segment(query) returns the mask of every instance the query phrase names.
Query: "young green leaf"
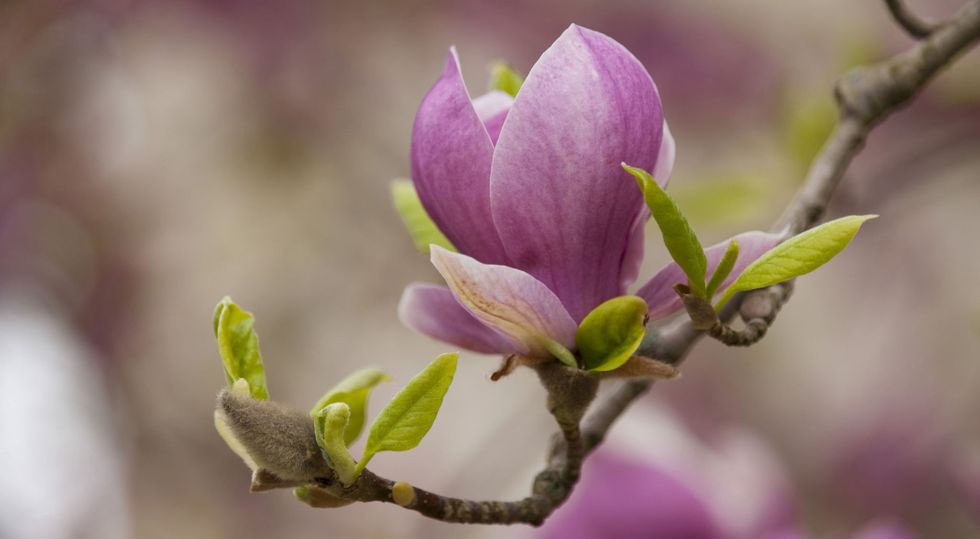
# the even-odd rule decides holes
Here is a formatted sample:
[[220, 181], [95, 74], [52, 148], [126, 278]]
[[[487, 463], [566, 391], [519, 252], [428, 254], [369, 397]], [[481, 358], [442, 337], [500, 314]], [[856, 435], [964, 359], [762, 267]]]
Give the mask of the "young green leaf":
[[601, 372], [614, 370], [627, 362], [639, 346], [645, 334], [644, 322], [648, 308], [644, 300], [636, 296], [621, 296], [604, 302], [590, 312], [582, 321], [576, 333], [576, 344], [587, 370]]
[[783, 242], [767, 252], [746, 268], [743, 272], [725, 291], [714, 307], [719, 310], [738, 292], [762, 288], [798, 277], [816, 269], [841, 252], [850, 242], [865, 221], [877, 217], [876, 215], [843, 217], [808, 230]]
[[690, 287], [696, 295], [704, 297], [706, 292], [705, 283], [707, 268], [707, 260], [700, 242], [684, 216], [674, 202], [653, 178], [644, 170], [622, 163], [623, 168], [634, 176], [644, 196], [646, 202], [662, 233], [664, 243], [673, 259], [688, 277]]
[[544, 342], [544, 346], [553, 356], [566, 365], [573, 368], [577, 368], [578, 364], [573, 353], [564, 346], [556, 341], [549, 339]]
[[523, 83], [524, 79], [512, 69], [509, 65], [504, 62], [498, 62], [492, 68], [490, 82], [490, 90], [497, 90], [505, 92], [515, 98]]
[[391, 182], [391, 193], [394, 205], [415, 244], [416, 248], [421, 252], [428, 253], [430, 244], [435, 244], [456, 253], [456, 249], [432, 220], [422, 205], [413, 183], [406, 179], [396, 179]]
[[344, 439], [347, 426], [351, 416], [351, 408], [344, 402], [334, 402], [321, 409], [313, 418], [316, 441], [331, 466], [344, 486], [349, 486], [356, 477], [355, 470], [355, 463], [347, 448], [347, 444]]
[[720, 286], [729, 275], [733, 269], [739, 253], [739, 245], [736, 239], [732, 239], [729, 244], [722, 258], [711, 277], [707, 286], [705, 298], [711, 299]]
[[350, 409], [350, 418], [344, 434], [345, 443], [349, 446], [358, 438], [364, 426], [368, 397], [371, 389], [381, 382], [389, 380], [388, 376], [378, 369], [372, 368], [366, 368], [353, 373], [339, 383], [322, 397], [310, 411], [311, 417], [316, 418], [322, 409], [333, 403], [342, 402], [348, 405]]
[[240, 377], [246, 381], [252, 397], [259, 400], [267, 400], [268, 396], [263, 363], [259, 348], [258, 338], [254, 328], [254, 318], [252, 314], [241, 309], [227, 296], [215, 307], [214, 322], [215, 334], [228, 385], [232, 386]]
[[355, 471], [355, 477], [363, 470], [374, 455], [381, 451], [405, 451], [416, 447], [431, 427], [441, 406], [443, 398], [453, 379], [457, 365], [458, 353], [450, 353], [441, 355], [416, 376], [396, 395], [392, 399], [380, 413], [372, 425], [364, 451]]

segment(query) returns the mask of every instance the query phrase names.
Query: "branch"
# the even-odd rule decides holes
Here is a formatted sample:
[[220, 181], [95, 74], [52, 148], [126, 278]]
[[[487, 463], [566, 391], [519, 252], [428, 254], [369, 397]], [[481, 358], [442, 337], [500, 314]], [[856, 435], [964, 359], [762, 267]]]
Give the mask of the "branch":
[[[785, 231], [789, 235], [797, 234], [818, 223], [851, 162], [863, 147], [866, 138], [874, 127], [920, 92], [937, 73], [980, 39], [980, 0], [970, 0], [950, 22], [930, 30], [927, 38], [908, 50], [880, 63], [857, 68], [848, 73], [838, 82], [835, 91], [839, 112], [839, 123], [812, 164], [801, 189], [771, 229], [776, 232]], [[786, 282], [766, 289], [737, 294], [719, 314], [719, 325], [706, 333], [728, 344], [749, 345], [761, 339], [790, 295], [793, 282]], [[585, 436], [590, 448], [600, 443], [611, 426], [630, 404], [652, 386], [653, 380], [627, 382], [597, 404], [586, 421]], [[658, 335], [641, 346], [639, 353], [676, 365], [681, 363], [705, 332], [695, 329], [690, 320], [682, 320], [665, 329]], [[746, 326], [735, 331], [726, 324], [739, 313]], [[888, 5], [894, 11], [898, 2], [888, 0]]]
[[296, 496], [312, 507], [339, 507], [356, 501], [393, 503], [431, 518], [453, 523], [496, 524], [523, 523], [538, 526], [566, 500], [578, 480], [586, 449], [580, 429], [581, 420], [596, 394], [600, 378], [598, 374], [567, 367], [557, 362], [549, 362], [534, 366], [548, 394], [547, 407], [559, 426], [560, 434], [552, 444], [546, 467], [533, 481], [531, 495], [517, 501], [474, 501], [440, 495], [405, 483], [392, 481], [365, 469], [352, 484], [344, 486], [317, 445], [312, 419], [308, 415], [284, 407], [274, 402], [254, 400], [250, 395], [225, 389], [218, 396], [216, 422], [225, 428], [226, 442], [254, 469], [250, 491], [259, 492], [280, 488], [300, 487]]
[[504, 524], [523, 523], [538, 526], [567, 499], [578, 479], [586, 451], [579, 425], [598, 388], [599, 379], [597, 375], [551, 362], [534, 367], [548, 392], [548, 409], [555, 418], [561, 433], [552, 444], [546, 468], [537, 474], [533, 482], [531, 495], [518, 501], [473, 501], [439, 495], [404, 483], [399, 486], [366, 470], [350, 488], [337, 490], [337, 485], [327, 481], [318, 485], [334, 495], [347, 500], [392, 502], [431, 518], [448, 522], [475, 524]]
[[922, 39], [927, 37], [935, 31], [939, 26], [925, 21], [924, 21], [911, 12], [902, 0], [884, 0], [888, 8], [896, 22], [909, 34], [913, 37], [918, 39]]
[[767, 288], [749, 292], [740, 303], [739, 314], [744, 324], [741, 329], [735, 329], [730, 325], [718, 319], [713, 326], [708, 329], [708, 335], [729, 346], [749, 346], [756, 343], [764, 337], [779, 311], [789, 298], [793, 289], [794, 281], [787, 281]]

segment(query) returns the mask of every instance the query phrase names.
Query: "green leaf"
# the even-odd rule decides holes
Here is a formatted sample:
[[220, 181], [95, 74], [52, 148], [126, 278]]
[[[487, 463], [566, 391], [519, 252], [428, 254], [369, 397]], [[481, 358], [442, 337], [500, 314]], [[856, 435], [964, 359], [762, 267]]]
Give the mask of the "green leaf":
[[705, 296], [705, 281], [707, 269], [707, 263], [703, 248], [688, 222], [675, 203], [652, 177], [648, 172], [622, 163], [623, 168], [634, 176], [643, 194], [647, 204], [663, 235], [664, 243], [674, 260], [688, 277], [690, 287], [695, 294], [701, 297]]
[[637, 296], [621, 296], [604, 302], [590, 312], [582, 321], [576, 333], [576, 344], [587, 370], [601, 372], [613, 370], [625, 364], [638, 348], [645, 334], [645, 320], [648, 309], [646, 302]]
[[490, 82], [490, 90], [497, 90], [505, 92], [515, 98], [523, 83], [524, 79], [518, 74], [505, 62], [497, 62], [492, 68]]
[[215, 334], [227, 381], [230, 388], [240, 377], [246, 381], [252, 397], [259, 400], [268, 400], [268, 395], [263, 363], [259, 348], [258, 338], [254, 328], [254, 318], [252, 314], [241, 309], [227, 296], [215, 307], [214, 322]]
[[715, 270], [707, 286], [705, 298], [711, 298], [729, 275], [733, 269], [739, 253], [739, 246], [737, 240], [732, 239], [729, 244], [721, 260]]
[[815, 270], [841, 252], [850, 242], [865, 221], [877, 217], [877, 215], [843, 217], [811, 229], [791, 238], [768, 251], [750, 265], [725, 291], [714, 308], [719, 311], [731, 298], [735, 293], [761, 288], [792, 279]]
[[344, 402], [350, 409], [350, 419], [347, 425], [344, 437], [346, 445], [350, 445], [359, 437], [364, 425], [368, 399], [371, 389], [381, 382], [390, 380], [388, 376], [380, 370], [373, 368], [366, 368], [353, 373], [339, 383], [322, 397], [310, 411], [311, 417], [316, 418], [320, 411], [332, 403]]
[[431, 427], [441, 406], [443, 398], [453, 379], [457, 365], [458, 353], [442, 354], [416, 376], [396, 395], [392, 399], [380, 413], [372, 425], [364, 451], [355, 471], [355, 477], [363, 470], [374, 455], [381, 451], [405, 451], [416, 447]]
[[351, 418], [351, 408], [344, 402], [334, 402], [324, 407], [313, 417], [316, 441], [331, 466], [344, 486], [349, 486], [356, 477], [354, 460], [348, 451], [345, 439], [345, 433]]
[[457, 252], [456, 248], [451, 243], [432, 220], [422, 205], [413, 183], [406, 179], [396, 179], [391, 182], [391, 193], [394, 205], [418, 250], [424, 253], [429, 253], [429, 244], [435, 244], [453, 252]]
[[561, 344], [556, 341], [548, 339], [544, 342], [544, 346], [553, 356], [566, 365], [573, 368], [578, 368], [578, 363], [573, 353]]

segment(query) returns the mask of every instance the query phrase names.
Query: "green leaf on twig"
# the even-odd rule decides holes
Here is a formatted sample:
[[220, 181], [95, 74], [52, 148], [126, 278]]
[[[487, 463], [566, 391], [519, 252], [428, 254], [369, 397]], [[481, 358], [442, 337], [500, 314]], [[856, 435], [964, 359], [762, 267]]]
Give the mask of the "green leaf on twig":
[[351, 408], [344, 402], [334, 402], [322, 408], [313, 416], [316, 441], [331, 466], [344, 486], [349, 486], [356, 477], [354, 461], [348, 450], [344, 437], [351, 417]]
[[214, 313], [214, 330], [220, 354], [222, 358], [227, 382], [230, 388], [240, 378], [245, 380], [251, 396], [259, 400], [268, 400], [264, 369], [257, 336], [254, 330], [254, 318], [252, 314], [241, 309], [227, 296], [217, 304]]
[[648, 309], [646, 302], [637, 296], [621, 296], [604, 302], [590, 312], [582, 321], [576, 333], [576, 344], [587, 370], [600, 372], [613, 370], [625, 364], [638, 348], [645, 334], [644, 322]]
[[396, 179], [391, 182], [391, 194], [394, 205], [410, 235], [417, 249], [421, 252], [428, 253], [430, 244], [435, 244], [454, 252], [458, 251], [445, 236], [427, 213], [422, 204], [411, 180], [405, 179]]
[[374, 455], [381, 451], [405, 451], [416, 447], [431, 427], [442, 404], [443, 398], [453, 379], [456, 370], [458, 353], [448, 353], [439, 356], [397, 393], [376, 418], [371, 427], [362, 457], [358, 463], [355, 472], [355, 477], [363, 470]]
[[347, 446], [351, 445], [359, 436], [364, 426], [368, 399], [371, 390], [378, 384], [389, 379], [386, 374], [376, 368], [365, 368], [353, 373], [339, 383], [322, 397], [310, 411], [311, 417], [315, 418], [326, 407], [331, 404], [341, 402], [346, 404], [350, 410], [350, 418], [344, 434], [344, 440]]
[[865, 215], [843, 217], [808, 230], [783, 242], [767, 252], [750, 265], [745, 270], [725, 291], [714, 307], [718, 311], [738, 292], [762, 288], [792, 279], [815, 270], [841, 252], [850, 242], [865, 221], [877, 217], [876, 215]]
[[692, 292], [701, 297], [705, 297], [705, 283], [707, 268], [706, 256], [700, 242], [684, 216], [674, 202], [649, 173], [641, 169], [622, 163], [623, 168], [635, 177], [649, 208], [662, 233], [664, 243], [674, 260], [687, 276]]

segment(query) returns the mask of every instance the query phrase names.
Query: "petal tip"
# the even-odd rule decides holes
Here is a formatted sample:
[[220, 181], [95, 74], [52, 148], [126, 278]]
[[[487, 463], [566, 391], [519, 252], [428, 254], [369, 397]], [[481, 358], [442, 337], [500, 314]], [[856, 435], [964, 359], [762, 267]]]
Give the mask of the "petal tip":
[[430, 244], [429, 251], [430, 249], [430, 260], [434, 262], [438, 259], [442, 259], [447, 255], [451, 254], [451, 252], [443, 247], [436, 244]]
[[451, 45], [448, 50], [446, 66], [444, 72], [451, 72], [460, 73], [460, 63], [458, 51], [455, 45]]
[[396, 312], [399, 319], [405, 326], [412, 327], [409, 322], [410, 318], [410, 312], [412, 300], [419, 294], [420, 290], [426, 286], [433, 286], [418, 282], [411, 282], [403, 290], [396, 309]]
[[569, 39], [576, 39], [584, 43], [590, 34], [597, 34], [599, 33], [579, 25], [575, 23], [571, 23], [559, 36], [555, 43], [557, 43]]

